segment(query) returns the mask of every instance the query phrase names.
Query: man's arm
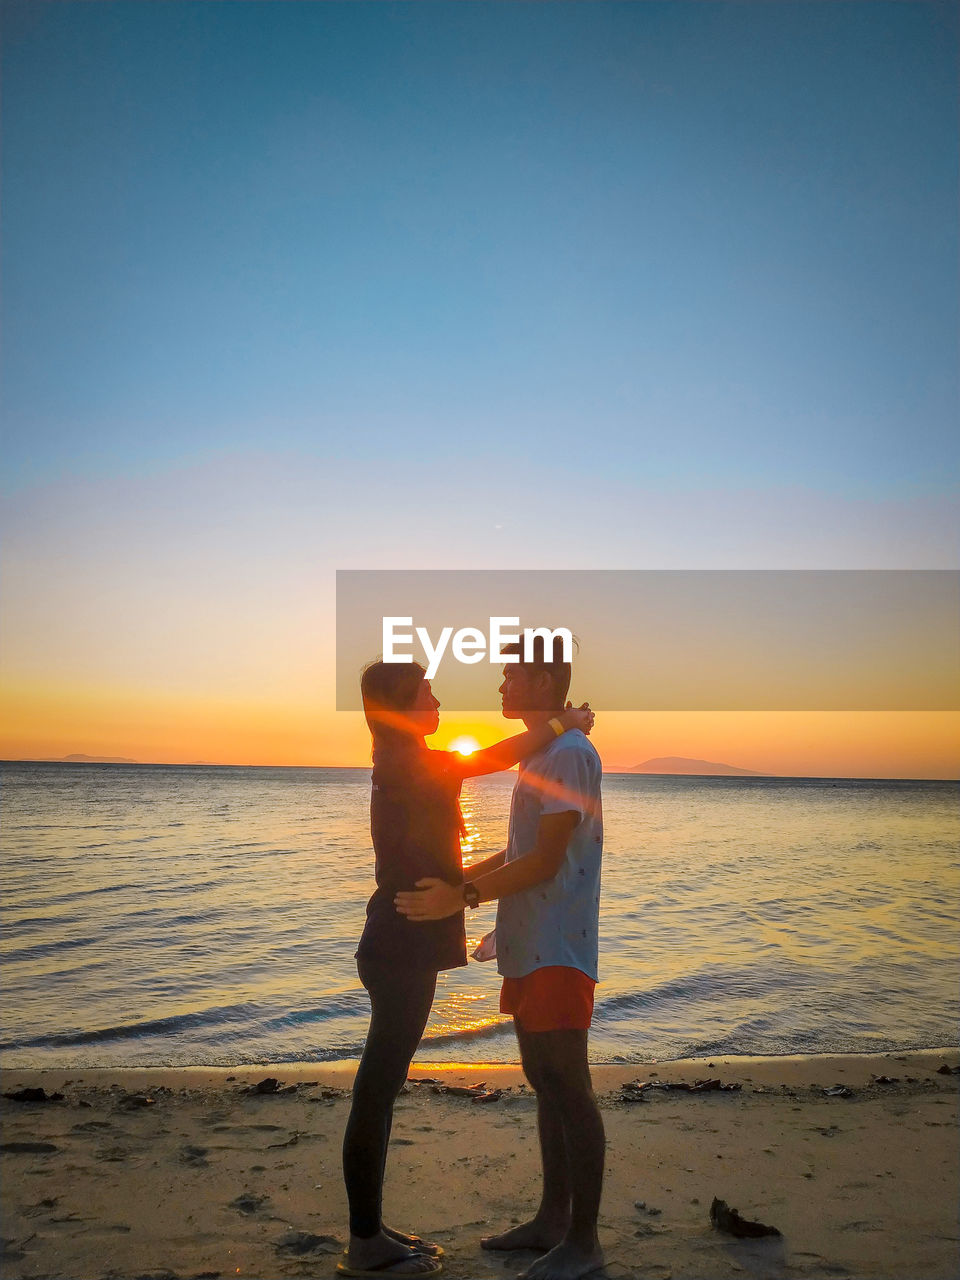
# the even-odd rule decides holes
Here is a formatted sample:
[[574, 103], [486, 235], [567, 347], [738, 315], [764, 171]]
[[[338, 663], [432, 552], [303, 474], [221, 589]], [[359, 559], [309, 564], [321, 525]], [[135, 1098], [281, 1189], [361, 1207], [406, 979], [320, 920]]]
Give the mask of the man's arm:
[[471, 882], [499, 868], [504, 864], [506, 857], [506, 849], [485, 859], [464, 867], [465, 878]]
[[[569, 840], [581, 817], [578, 811], [568, 811], [563, 813], [542, 815], [539, 822], [536, 843], [530, 853], [477, 877], [471, 876], [481, 902], [487, 902], [525, 890], [554, 877], [562, 866]], [[462, 886], [453, 886], [435, 878], [425, 878], [418, 881], [416, 891], [397, 892], [394, 901], [397, 911], [415, 921], [436, 920], [454, 914], [465, 906]]]

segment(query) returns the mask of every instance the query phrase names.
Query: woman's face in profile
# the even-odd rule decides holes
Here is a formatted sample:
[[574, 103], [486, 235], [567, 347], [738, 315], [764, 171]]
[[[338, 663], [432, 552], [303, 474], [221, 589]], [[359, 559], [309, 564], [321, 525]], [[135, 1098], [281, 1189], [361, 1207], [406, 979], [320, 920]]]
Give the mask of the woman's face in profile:
[[433, 696], [429, 680], [423, 679], [418, 686], [417, 695], [408, 713], [416, 728], [417, 732], [426, 737], [436, 732], [439, 725], [439, 701]]

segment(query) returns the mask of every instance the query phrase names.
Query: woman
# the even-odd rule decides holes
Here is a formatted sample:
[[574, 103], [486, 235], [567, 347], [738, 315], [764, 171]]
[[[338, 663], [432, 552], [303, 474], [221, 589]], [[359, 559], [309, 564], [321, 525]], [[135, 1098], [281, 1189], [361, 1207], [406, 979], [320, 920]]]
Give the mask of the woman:
[[397, 912], [392, 901], [398, 889], [411, 889], [425, 876], [436, 876], [452, 884], [462, 884], [460, 790], [463, 779], [506, 769], [550, 743], [556, 733], [575, 727], [589, 732], [594, 718], [588, 706], [567, 709], [551, 723], [516, 735], [469, 757], [427, 749], [424, 739], [437, 731], [439, 706], [421, 665], [374, 662], [364, 670], [361, 683], [364, 712], [373, 740], [371, 830], [376, 859], [376, 890], [371, 898], [357, 954], [359, 976], [371, 999], [371, 1022], [353, 1090], [352, 1106], [344, 1137], [343, 1166], [350, 1211], [350, 1245], [337, 1269], [342, 1275], [435, 1275], [441, 1270], [440, 1247], [384, 1226], [381, 1215], [382, 1185], [394, 1103], [403, 1085], [432, 1007], [438, 971], [467, 964], [463, 912], [437, 921], [413, 922]]

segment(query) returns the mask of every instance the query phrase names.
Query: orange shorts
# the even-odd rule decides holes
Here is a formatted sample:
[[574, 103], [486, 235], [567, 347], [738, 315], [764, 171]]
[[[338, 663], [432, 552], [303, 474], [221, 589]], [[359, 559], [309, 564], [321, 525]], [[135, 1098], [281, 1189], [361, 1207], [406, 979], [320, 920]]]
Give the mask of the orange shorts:
[[594, 1004], [595, 981], [578, 969], [565, 966], [546, 966], [520, 978], [504, 977], [500, 999], [500, 1012], [512, 1015], [523, 1030], [533, 1032], [574, 1029], [586, 1030], [590, 1027]]

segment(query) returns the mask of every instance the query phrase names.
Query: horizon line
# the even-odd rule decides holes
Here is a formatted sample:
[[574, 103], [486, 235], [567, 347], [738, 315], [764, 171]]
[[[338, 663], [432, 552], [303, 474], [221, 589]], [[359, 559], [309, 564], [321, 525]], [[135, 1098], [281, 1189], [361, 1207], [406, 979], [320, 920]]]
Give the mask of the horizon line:
[[[886, 776], [847, 774], [836, 775], [822, 774], [786, 774], [759, 772], [727, 773], [703, 773], [656, 771], [647, 772], [620, 768], [603, 768], [603, 775], [643, 777], [716, 778], [732, 781], [765, 780], [873, 781], [884, 782], [905, 781], [958, 783], [960, 777], [935, 778], [903, 775], [890, 775]], [[60, 758], [0, 758], [0, 764], [43, 764], [110, 767], [142, 767], [240, 769], [316, 769], [371, 770], [372, 764], [353, 765], [265, 764], [206, 762], [186, 762], [119, 760], [71, 760]], [[512, 772], [508, 769], [497, 772]]]

